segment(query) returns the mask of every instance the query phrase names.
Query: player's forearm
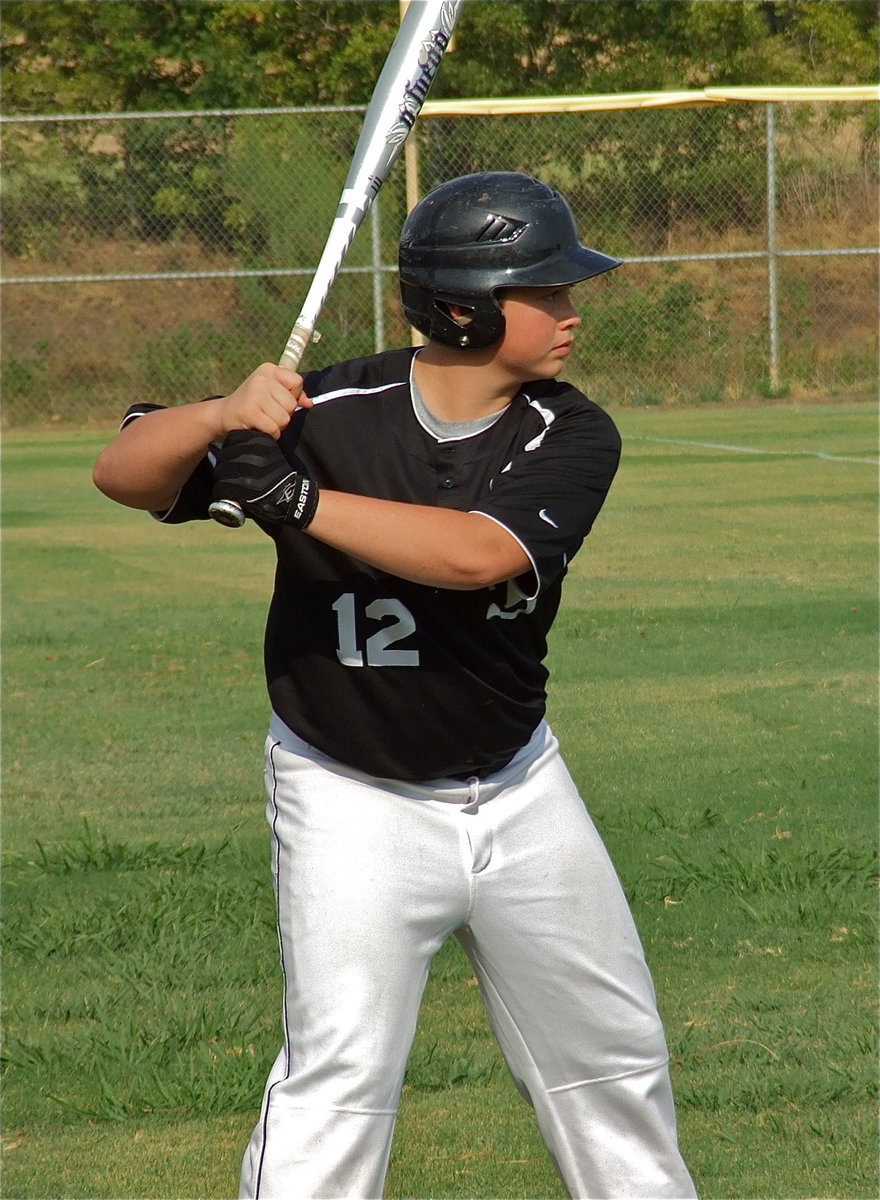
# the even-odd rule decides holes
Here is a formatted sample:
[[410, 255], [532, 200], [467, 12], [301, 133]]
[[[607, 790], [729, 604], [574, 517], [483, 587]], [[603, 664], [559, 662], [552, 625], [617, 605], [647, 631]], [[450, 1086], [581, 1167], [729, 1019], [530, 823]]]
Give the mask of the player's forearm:
[[456, 590], [477, 589], [518, 576], [531, 567], [524, 550], [511, 534], [485, 516], [453, 510], [389, 501], [322, 490], [315, 515], [306, 533], [379, 569], [417, 583]]
[[94, 484], [110, 498], [129, 507], [161, 512], [171, 506], [178, 492], [207, 452], [211, 442], [222, 436], [214, 400], [202, 403], [154, 411], [131, 421], [99, 455], [93, 473]]

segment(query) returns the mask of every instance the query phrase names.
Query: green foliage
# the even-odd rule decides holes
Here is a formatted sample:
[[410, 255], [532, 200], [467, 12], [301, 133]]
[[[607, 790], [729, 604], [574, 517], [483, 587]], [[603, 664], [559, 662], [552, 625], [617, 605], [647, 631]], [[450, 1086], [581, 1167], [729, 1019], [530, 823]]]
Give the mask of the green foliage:
[[617, 280], [610, 296], [584, 309], [580, 336], [588, 350], [591, 372], [601, 374], [623, 355], [633, 370], [640, 373], [653, 364], [659, 366], [681, 355], [683, 345], [698, 359], [703, 374], [722, 368], [727, 345], [726, 331], [732, 318], [724, 297], [711, 292], [704, 294], [673, 268], [663, 280], [644, 287], [636, 287], [625, 279]]
[[626, 137], [620, 138], [619, 123], [603, 115], [591, 122], [592, 135], [583, 140], [583, 161], [569, 176], [558, 181], [579, 205], [596, 214], [596, 224], [618, 240], [618, 253], [654, 253], [664, 250], [672, 227], [684, 224], [704, 227], [716, 234], [735, 229], [759, 229], [764, 218], [763, 137], [754, 130], [764, 119], [763, 109], [738, 107], [728, 111], [689, 110], [678, 114], [674, 138], [668, 135], [669, 126], [662, 113], [641, 113], [639, 121], [628, 125]]
[[0, 198], [3, 210], [2, 240], [4, 248], [16, 255], [22, 255], [35, 249], [44, 250], [48, 241], [59, 239], [57, 228], [60, 224], [80, 226], [87, 208], [88, 191], [75, 161], [68, 156], [64, 147], [51, 138], [35, 138], [16, 129], [4, 139], [4, 169], [0, 183]]
[[44, 384], [45, 372], [38, 360], [24, 360], [10, 355], [5, 362], [3, 369], [4, 409], [7, 419], [14, 423], [27, 424], [30, 401], [36, 390]]
[[[196, 319], [190, 323], [183, 324], [164, 336], [148, 342], [143, 351], [143, 369], [154, 384], [156, 393], [164, 402], [175, 403], [192, 385], [193, 380], [234, 378], [241, 371], [240, 354], [235, 340], [230, 340], [229, 331], [220, 329], [208, 322]], [[253, 330], [247, 329], [248, 337], [253, 336]]]
[[165, 239], [184, 232], [194, 233], [206, 251], [229, 250], [252, 235], [248, 227], [237, 229], [225, 219], [232, 201], [225, 188], [226, 127], [219, 119], [203, 118], [198, 120], [132, 122], [123, 127], [124, 184], [139, 231], [146, 237]]
[[26, 127], [15, 128], [6, 138], [2, 195], [4, 210], [3, 247], [14, 255], [36, 252], [51, 258], [51, 248], [40, 241], [52, 227], [57, 245], [61, 230], [79, 237], [131, 232], [147, 239], [168, 239], [178, 234], [194, 233], [207, 253], [250, 244], [253, 232], [228, 225], [224, 217], [232, 201], [224, 190], [225, 127], [217, 120], [191, 118], [181, 121], [134, 121], [110, 132], [98, 122], [42, 127], [36, 135]]
[[[249, 0], [209, 0], [196, 4], [180, 0], [57, 0], [51, 5], [4, 0], [3, 85], [7, 112], [128, 110], [367, 102], [398, 23], [400, 6], [390, 0], [291, 0], [279, 4]], [[721, 84], [864, 83], [878, 76], [877, 11], [871, 0], [761, 2], [753, 0], [610, 0], [576, 4], [547, 0], [470, 0], [461, 18], [455, 45], [435, 83], [434, 96], [502, 95], [629, 91]]]
[[[237, 124], [232, 134], [226, 166], [226, 183], [236, 202], [227, 216], [227, 223], [237, 229], [259, 231], [247, 265], [275, 267], [296, 261], [296, 265], [314, 265], [318, 259], [344, 183], [357, 130], [355, 123], [332, 116], [322, 127], [323, 139], [315, 137], [315, 124], [306, 117], [293, 115]], [[312, 159], [308, 176], [296, 169], [303, 156]], [[315, 142], [321, 140], [333, 147], [333, 153], [321, 156]]]
[[[328, 114], [322, 121], [322, 136], [316, 139], [314, 119], [292, 115], [235, 126], [225, 171], [225, 186], [237, 199], [224, 218], [229, 229], [247, 231], [252, 242], [244, 264], [253, 268], [294, 268], [300, 275], [245, 278], [238, 283], [239, 303], [268, 344], [283, 345], [319, 258], [338, 203], [359, 127], [345, 114]], [[345, 285], [336, 289], [332, 309], [325, 309], [321, 322], [321, 356], [324, 361], [370, 353], [375, 350], [370, 277], [350, 272], [371, 262], [370, 234], [379, 206], [356, 236], [345, 262]], [[296, 160], [305, 150], [311, 154], [311, 167], [308, 176], [296, 174]], [[389, 185], [379, 202], [382, 209], [393, 202], [394, 185]], [[383, 262], [396, 257], [393, 244], [386, 239]]]

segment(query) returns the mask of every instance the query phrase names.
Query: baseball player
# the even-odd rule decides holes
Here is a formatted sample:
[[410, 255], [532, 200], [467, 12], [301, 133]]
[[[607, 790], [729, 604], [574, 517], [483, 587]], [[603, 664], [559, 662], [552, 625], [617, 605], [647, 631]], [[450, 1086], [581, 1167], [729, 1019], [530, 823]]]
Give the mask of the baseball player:
[[518, 1088], [534, 1108], [545, 1144], [569, 1194], [575, 1197], [693, 1197], [694, 1187], [677, 1145], [666, 1045], [642, 948], [618, 879], [545, 719], [546, 645], [567, 568], [599, 514], [619, 462], [620, 441], [611, 417], [559, 377], [580, 325], [570, 287], [620, 265], [580, 243], [571, 211], [559, 192], [521, 173], [493, 172], [455, 178], [423, 198], [405, 222], [399, 248], [403, 311], [428, 342], [300, 374], [265, 363], [228, 395], [174, 408], [136, 404], [95, 466], [95, 484], [114, 499], [171, 523], [206, 518], [212, 498], [234, 499], [276, 544], [277, 570], [265, 636], [265, 665], [272, 717], [264, 754], [284, 990], [284, 1044], [270, 1074], [241, 1175], [241, 1197], [381, 1197], [404, 1072], [431, 959], [450, 934], [458, 938], [473, 965], [492, 1024]]

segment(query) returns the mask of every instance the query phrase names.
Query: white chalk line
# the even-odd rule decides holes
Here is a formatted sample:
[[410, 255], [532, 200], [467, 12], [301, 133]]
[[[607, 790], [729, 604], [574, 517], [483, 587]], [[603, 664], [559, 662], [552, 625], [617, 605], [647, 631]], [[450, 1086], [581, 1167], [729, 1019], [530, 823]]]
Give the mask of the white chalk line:
[[625, 440], [664, 444], [689, 446], [697, 448], [719, 450], [747, 454], [798, 457], [815, 457], [823, 460], [880, 466], [880, 459], [833, 454], [823, 451], [785, 449], [781, 450], [752, 447], [685, 439], [667, 438], [636, 435], [628, 435]]

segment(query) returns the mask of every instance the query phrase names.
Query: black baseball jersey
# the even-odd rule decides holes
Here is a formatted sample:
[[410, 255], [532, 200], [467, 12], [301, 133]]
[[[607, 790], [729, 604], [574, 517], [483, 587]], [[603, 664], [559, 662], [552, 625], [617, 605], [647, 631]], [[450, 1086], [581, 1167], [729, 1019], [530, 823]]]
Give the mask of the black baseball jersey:
[[[568, 384], [552, 380], [527, 384], [491, 427], [440, 440], [418, 418], [409, 384], [414, 350], [405, 348], [306, 373], [305, 390], [316, 406], [298, 410], [279, 443], [289, 457], [296, 453], [320, 487], [379, 498], [483, 513], [509, 531], [525, 549], [533, 568], [519, 579], [474, 591], [449, 590], [408, 582], [352, 558], [289, 526], [264, 527], [277, 546], [277, 569], [265, 636], [266, 679], [273, 709], [296, 734], [332, 758], [376, 777], [412, 780], [487, 775], [505, 765], [526, 742], [545, 713], [546, 637], [559, 606], [563, 577], [602, 506], [620, 460], [620, 437], [609, 415]], [[198, 467], [163, 520], [170, 522], [207, 518], [211, 495], [211, 456]], [[130, 410], [127, 420], [153, 407], [142, 404]]]

